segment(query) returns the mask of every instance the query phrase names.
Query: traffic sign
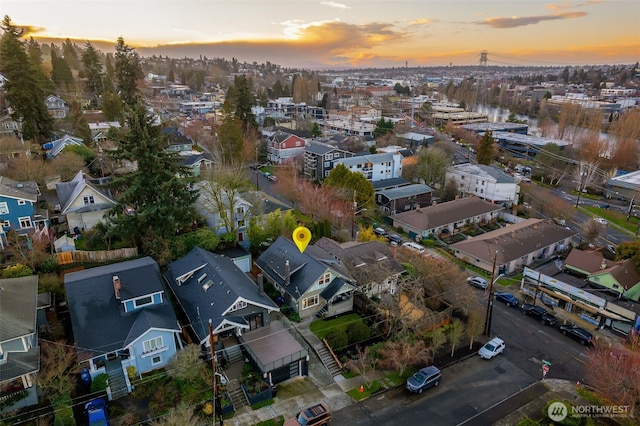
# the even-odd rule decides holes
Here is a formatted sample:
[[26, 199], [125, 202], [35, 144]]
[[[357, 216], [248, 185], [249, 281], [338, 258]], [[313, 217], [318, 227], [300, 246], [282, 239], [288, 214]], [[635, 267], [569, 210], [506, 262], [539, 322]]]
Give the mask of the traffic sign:
[[548, 373], [549, 370], [549, 366], [545, 364], [545, 365], [542, 366], [542, 369], [543, 373]]
[[542, 361], [541, 359], [542, 364], [547, 365], [545, 366], [550, 366], [551, 364], [552, 363], [543, 359]]

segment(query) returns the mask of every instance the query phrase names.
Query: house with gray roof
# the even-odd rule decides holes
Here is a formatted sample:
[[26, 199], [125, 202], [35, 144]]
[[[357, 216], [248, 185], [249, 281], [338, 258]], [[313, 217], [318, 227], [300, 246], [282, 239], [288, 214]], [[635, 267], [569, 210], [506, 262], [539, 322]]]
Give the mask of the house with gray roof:
[[214, 343], [216, 356], [220, 359], [232, 360], [238, 352], [242, 353], [241, 359], [247, 357], [260, 371], [271, 385], [307, 373], [306, 358], [309, 352], [277, 321], [271, 322], [271, 313], [279, 311], [279, 306], [265, 294], [262, 279], [257, 284], [227, 256], [213, 253], [195, 246], [187, 255], [176, 261], [170, 263], [164, 277], [186, 319], [184, 326], [193, 337], [194, 341], [207, 347], [211, 347], [210, 330], [215, 337]]
[[380, 296], [385, 293], [395, 294], [398, 277], [405, 272], [405, 268], [396, 260], [390, 249], [388, 244], [375, 240], [364, 242], [350, 242], [341, 243], [329, 238], [323, 237], [313, 244], [332, 256], [330, 260], [334, 266], [355, 279], [360, 292], [369, 297]]
[[463, 197], [474, 195], [487, 201], [500, 204], [504, 203], [507, 206], [517, 204], [520, 188], [516, 179], [495, 166], [468, 163], [464, 163], [448, 167], [446, 174], [445, 181], [454, 180], [458, 189], [458, 193]]
[[335, 162], [340, 159], [354, 157], [353, 153], [340, 149], [333, 145], [316, 141], [312, 141], [305, 147], [304, 154], [304, 165], [303, 172], [305, 177], [312, 181], [323, 181], [334, 167]]
[[38, 345], [36, 318], [38, 291], [38, 276], [34, 275], [24, 277], [5, 279], [0, 279], [0, 403], [5, 398], [11, 398], [17, 395], [23, 395], [14, 403], [1, 409], [0, 412], [13, 410], [38, 403], [37, 393], [34, 385], [36, 381], [36, 374], [39, 370], [39, 359], [40, 349]]
[[426, 207], [399, 213], [390, 216], [393, 227], [404, 231], [413, 239], [420, 239], [427, 238], [433, 235], [438, 235], [443, 232], [455, 234], [467, 226], [495, 221], [504, 207], [490, 203], [474, 196], [463, 198]]
[[608, 179], [605, 188], [605, 194], [607, 198], [611, 198], [628, 201], [631, 200], [635, 200], [635, 211], [632, 215], [640, 218], [640, 209], [638, 209], [638, 200], [634, 198], [640, 189], [640, 170], [631, 172], [619, 175], [612, 178]]
[[375, 192], [375, 197], [378, 208], [387, 214], [394, 214], [431, 205], [431, 200], [433, 189], [427, 185], [423, 184], [412, 184], [404, 186], [383, 190]]
[[475, 236], [451, 245], [454, 252], [455, 257], [464, 261], [491, 274], [493, 270], [494, 258], [496, 266], [496, 273], [508, 274], [532, 264], [533, 262], [547, 258], [569, 246], [575, 232], [552, 222], [540, 219], [527, 219], [515, 224], [510, 224], [499, 229]]
[[353, 307], [353, 293], [356, 289], [354, 279], [343, 272], [334, 265], [336, 261], [331, 254], [316, 246], [308, 246], [303, 253], [295, 245], [292, 240], [280, 237], [263, 252], [255, 262], [267, 281], [273, 285], [282, 295], [285, 304], [293, 308], [303, 318], [318, 316], [332, 316], [351, 311]]
[[162, 276], [158, 264], [150, 257], [136, 259], [65, 274], [64, 283], [75, 345], [81, 362], [87, 362], [92, 378], [104, 373], [109, 376], [109, 396], [115, 398], [131, 391], [127, 368], [131, 367], [137, 375], [164, 367], [172, 356], [182, 347], [180, 336], [181, 329], [171, 303], [164, 289]]
[[4, 248], [7, 244], [6, 233], [11, 230], [15, 231], [17, 235], [24, 235], [35, 232], [44, 237], [49, 238], [49, 232], [48, 228], [49, 224], [48, 211], [45, 209], [40, 209], [38, 205], [38, 201], [41, 194], [39, 187], [35, 181], [15, 181], [6, 177], [0, 176], [0, 248]]
[[80, 170], [70, 182], [56, 183], [56, 192], [61, 205], [61, 214], [66, 215], [67, 222], [69, 231], [75, 233], [76, 229], [80, 231], [93, 228], [98, 222], [102, 222], [106, 213], [117, 203], [110, 193], [100, 188], [95, 184]]

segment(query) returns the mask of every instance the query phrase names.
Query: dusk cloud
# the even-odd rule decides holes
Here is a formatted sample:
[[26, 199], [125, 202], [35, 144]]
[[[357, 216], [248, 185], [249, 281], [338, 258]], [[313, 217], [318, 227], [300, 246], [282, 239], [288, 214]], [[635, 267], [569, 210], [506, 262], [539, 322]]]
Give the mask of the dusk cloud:
[[545, 7], [551, 10], [565, 10], [575, 8], [579, 8], [581, 7], [595, 5], [604, 2], [604, 0], [586, 0], [588, 1], [574, 3], [572, 2], [565, 2], [557, 4], [554, 3], [546, 5]]
[[323, 1], [319, 4], [326, 6], [339, 9], [350, 9], [352, 8], [348, 6], [343, 4], [331, 1]]
[[542, 22], [578, 18], [587, 16], [587, 12], [566, 12], [550, 15], [546, 15], [522, 17], [504, 17], [488, 18], [478, 23], [482, 25], [487, 25], [497, 29], [512, 28], [530, 25], [534, 25]]

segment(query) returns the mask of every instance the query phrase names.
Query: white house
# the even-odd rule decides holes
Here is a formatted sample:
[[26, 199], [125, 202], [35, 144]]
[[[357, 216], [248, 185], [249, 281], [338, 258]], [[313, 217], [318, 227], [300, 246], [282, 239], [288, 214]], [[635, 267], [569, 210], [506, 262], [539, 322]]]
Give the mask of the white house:
[[387, 179], [398, 178], [402, 177], [402, 155], [397, 153], [382, 153], [380, 154], [372, 154], [339, 159], [335, 161], [334, 166], [338, 164], [342, 164], [353, 172], [361, 172], [368, 180], [373, 182]]
[[516, 179], [494, 166], [467, 163], [463, 163], [449, 167], [446, 173], [446, 181], [452, 179], [456, 181], [459, 193], [464, 197], [474, 195], [487, 201], [494, 203], [505, 203], [508, 207], [517, 202], [520, 188]]

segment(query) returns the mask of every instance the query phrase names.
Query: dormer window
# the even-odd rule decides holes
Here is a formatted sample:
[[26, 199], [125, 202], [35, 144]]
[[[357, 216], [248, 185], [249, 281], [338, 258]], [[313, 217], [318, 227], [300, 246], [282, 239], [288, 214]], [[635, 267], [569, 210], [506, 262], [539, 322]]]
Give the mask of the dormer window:
[[325, 285], [329, 283], [331, 279], [331, 274], [328, 272], [327, 271], [319, 280], [319, 285], [321, 286]]
[[228, 313], [236, 311], [242, 309], [246, 308], [248, 306], [246, 301], [240, 300], [242, 301], [239, 301], [228, 310]]
[[93, 196], [84, 196], [83, 199], [84, 205], [88, 205], [95, 204], [95, 201]]
[[151, 296], [147, 296], [145, 297], [138, 298], [133, 300], [135, 308], [138, 308], [152, 304], [153, 304], [153, 297]]

